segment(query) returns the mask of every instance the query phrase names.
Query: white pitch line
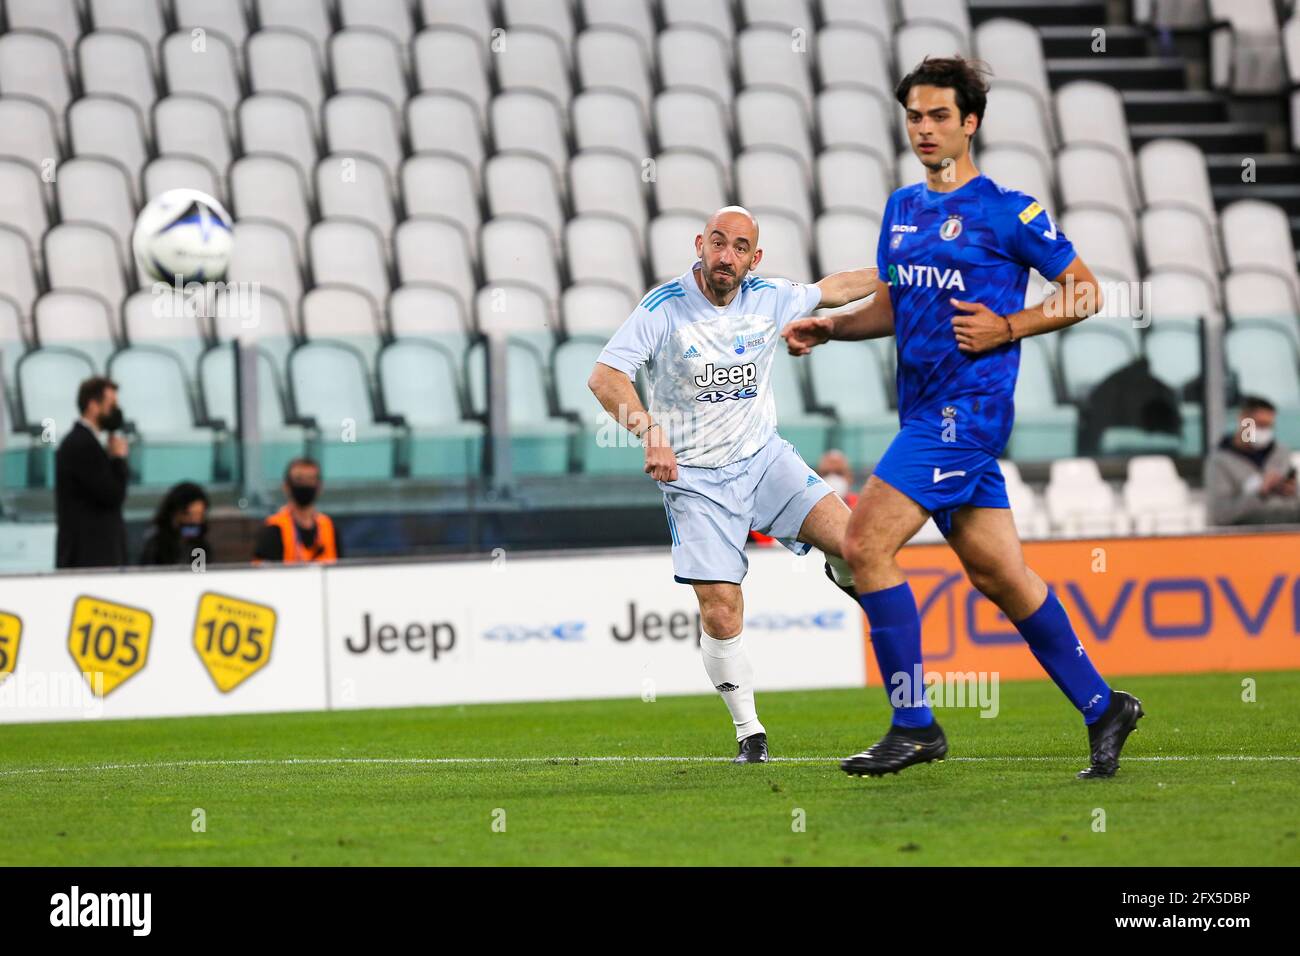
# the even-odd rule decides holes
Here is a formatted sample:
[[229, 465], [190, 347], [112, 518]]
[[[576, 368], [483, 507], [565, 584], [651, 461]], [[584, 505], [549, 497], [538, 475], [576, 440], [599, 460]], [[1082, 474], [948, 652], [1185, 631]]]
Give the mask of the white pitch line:
[[[37, 774], [218, 767], [263, 766], [414, 765], [539, 764], [610, 763], [728, 763], [733, 758], [722, 756], [595, 755], [591, 756], [525, 757], [458, 757], [264, 758], [173, 761], [23, 768], [0, 771], [0, 777]], [[1122, 762], [1220, 761], [1231, 762], [1300, 762], [1300, 755], [1158, 755], [1125, 757]], [[957, 762], [1077, 762], [1086, 756], [1016, 756], [954, 756], [946, 759]], [[804, 757], [771, 757], [770, 762], [800, 764], [838, 763], [843, 758], [838, 756], [808, 756]]]

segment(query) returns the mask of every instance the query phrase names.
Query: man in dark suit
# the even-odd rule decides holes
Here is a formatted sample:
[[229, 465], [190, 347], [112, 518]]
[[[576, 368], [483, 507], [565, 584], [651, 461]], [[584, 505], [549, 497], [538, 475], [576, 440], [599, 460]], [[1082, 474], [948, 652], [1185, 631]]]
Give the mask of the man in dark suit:
[[[117, 404], [117, 384], [105, 377], [93, 377], [80, 384], [77, 400], [81, 417], [72, 427], [57, 450], [55, 491], [57, 519], [56, 568], [121, 566], [126, 564], [126, 533], [122, 510], [127, 488], [127, 441], [118, 433], [123, 423], [122, 413]], [[108, 432], [106, 447], [99, 442], [100, 431]]]

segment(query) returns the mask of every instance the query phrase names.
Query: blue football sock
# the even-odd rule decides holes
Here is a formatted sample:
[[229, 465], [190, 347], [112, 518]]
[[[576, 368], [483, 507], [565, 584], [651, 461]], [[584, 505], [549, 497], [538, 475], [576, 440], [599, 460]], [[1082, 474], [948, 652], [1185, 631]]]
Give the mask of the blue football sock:
[[1076, 708], [1083, 714], [1086, 724], [1091, 724], [1102, 716], [1110, 701], [1110, 689], [1093, 665], [1074, 631], [1064, 608], [1050, 588], [1046, 598], [1035, 612], [1015, 625], [1043, 668]]
[[933, 714], [925, 699], [925, 687], [922, 679], [921, 628], [917, 604], [907, 581], [893, 587], [860, 595], [858, 599], [868, 618], [871, 628], [871, 641], [889, 700], [894, 708], [893, 726], [920, 728], [930, 726], [934, 720]]

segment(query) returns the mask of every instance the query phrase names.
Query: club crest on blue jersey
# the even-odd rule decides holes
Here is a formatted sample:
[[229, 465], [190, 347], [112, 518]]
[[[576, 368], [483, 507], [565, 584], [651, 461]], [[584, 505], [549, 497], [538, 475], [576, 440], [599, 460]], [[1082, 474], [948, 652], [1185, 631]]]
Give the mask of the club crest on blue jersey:
[[956, 216], [951, 216], [942, 225], [940, 231], [940, 238], [946, 241], [950, 241], [958, 237], [962, 231], [962, 222], [960, 217]]
[[734, 347], [734, 353], [741, 356], [746, 350], [746, 343], [743, 335], [739, 335], [735, 338]]

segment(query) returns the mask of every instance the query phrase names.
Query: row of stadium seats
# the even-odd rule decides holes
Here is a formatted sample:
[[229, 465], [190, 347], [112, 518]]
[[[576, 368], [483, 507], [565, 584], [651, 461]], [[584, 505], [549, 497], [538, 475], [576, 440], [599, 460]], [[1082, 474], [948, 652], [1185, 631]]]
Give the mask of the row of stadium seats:
[[[8, 2], [0, 49], [0, 268], [0, 327], [16, 419], [39, 421], [23, 404], [17, 364], [25, 349], [73, 347], [103, 370], [122, 348], [162, 348], [176, 359], [195, 428], [207, 416], [201, 362], [236, 330], [158, 322], [131, 264], [128, 235], [140, 204], [158, 191], [185, 184], [229, 200], [237, 220], [231, 280], [261, 284], [258, 342], [280, 383], [278, 423], [338, 417], [295, 386], [293, 347], [343, 342], [333, 361], [360, 368], [376, 426], [391, 427], [380, 351], [414, 338], [450, 360], [454, 401], [407, 417], [476, 427], [472, 352], [480, 332], [510, 334], [511, 431], [569, 451], [539, 455], [540, 471], [603, 467], [581, 450], [567, 412], [592, 411], [584, 391], [567, 401], [569, 361], [617, 326], [647, 285], [681, 273], [703, 216], [735, 199], [760, 212], [766, 272], [800, 280], [873, 261], [881, 209], [891, 189], [921, 177], [890, 89], [897, 75], [933, 49], [978, 52], [996, 74], [977, 159], [986, 175], [1039, 197], [1104, 279], [1149, 282], [1141, 328], [1122, 312], [1025, 345], [1018, 399], [1021, 422], [1008, 453], [1027, 461], [1074, 454], [1080, 407], [1101, 378], [1141, 356], [1175, 390], [1201, 375], [1198, 321], [1233, 322], [1225, 344], [1239, 382], [1281, 405], [1280, 428], [1300, 427], [1300, 336], [1293, 248], [1283, 212], [1264, 203], [1241, 201], [1216, 214], [1200, 149], [1188, 142], [1151, 142], [1134, 157], [1120, 95], [1105, 85], [1077, 81], [1051, 93], [1038, 31], [1020, 22], [993, 19], [972, 31], [964, 2], [753, 2], [546, 2], [275, 0], [159, 4], [157, 16], [120, 17], [114, 2]], [[872, 461], [893, 429], [890, 351], [876, 342], [823, 357], [811, 381], [796, 363], [792, 388], [778, 386], [783, 424], [806, 450], [843, 443], [857, 463]], [[1183, 438], [1154, 447], [1198, 453], [1200, 407], [1185, 404]], [[407, 468], [399, 453], [374, 458]]]
[[[174, 305], [161, 312], [155, 294], [141, 290], [126, 300], [120, 327], [107, 303], [85, 292], [48, 292], [36, 304], [38, 343], [25, 340], [17, 309], [0, 298], [0, 344], [15, 423], [28, 430], [46, 420], [69, 424], [76, 381], [95, 370], [130, 379], [122, 397], [145, 444], [222, 445], [207, 422], [235, 423], [229, 340], [241, 337], [260, 352], [262, 431], [269, 436], [300, 432], [283, 442], [286, 455], [302, 445], [301, 421], [312, 419], [326, 440], [347, 419], [389, 451], [365, 455], [332, 469], [339, 477], [463, 476], [479, 469], [487, 399], [481, 336], [491, 331], [506, 339], [510, 432], [522, 474], [640, 469], [639, 454], [600, 446], [611, 435], [584, 382], [603, 344], [633, 304], [618, 287], [587, 282], [566, 289], [558, 317], [542, 292], [525, 285], [504, 283], [479, 291], [471, 319], [452, 290], [435, 284], [407, 284], [394, 291], [383, 311], [354, 288], [320, 285], [303, 296], [300, 316], [272, 291], [212, 322]], [[1060, 333], [1024, 341], [1017, 390], [1017, 425], [1006, 453], [1015, 460], [1045, 460], [1076, 455], [1081, 410], [1097, 382], [1143, 353], [1157, 376], [1179, 387], [1200, 374], [1200, 328], [1186, 323], [1168, 324], [1139, 339], [1128, 320], [1094, 318]], [[804, 363], [779, 353], [773, 379], [782, 431], [812, 460], [829, 446], [843, 447], [857, 467], [877, 460], [897, 429], [891, 386], [894, 356], [890, 339], [820, 348]], [[1242, 382], [1274, 394], [1289, 388], [1283, 409], [1300, 408], [1300, 396], [1276, 328], [1243, 322], [1226, 333], [1226, 358]], [[1183, 434], [1162, 439], [1169, 453], [1200, 453], [1201, 408], [1193, 401], [1183, 403]], [[420, 459], [409, 465], [388, 417], [397, 414], [429, 440]], [[1154, 437], [1116, 430], [1103, 436], [1102, 451], [1115, 454], [1151, 445]], [[1285, 413], [1278, 420], [1282, 440], [1300, 445], [1300, 415]], [[48, 471], [15, 464], [17, 482], [49, 480]], [[204, 456], [203, 474], [221, 477], [223, 451]], [[170, 472], [145, 469], [144, 481], [164, 481]], [[268, 474], [275, 474], [280, 457], [267, 456]], [[135, 395], [146, 379], [155, 393]], [[435, 449], [451, 450], [440, 464]]]
[[1025, 483], [1015, 462], [1000, 461], [1018, 530], [1024, 538], [1077, 537], [1194, 533], [1206, 528], [1206, 509], [1203, 497], [1192, 492], [1185, 481], [1179, 477], [1171, 458], [1160, 455], [1135, 456], [1128, 461], [1126, 478], [1118, 492], [1102, 478], [1094, 459], [1068, 458], [1052, 462], [1048, 481], [1041, 495]]
[[[635, 163], [613, 152], [591, 149], [571, 160], [572, 195], [565, 197], [542, 159], [525, 153], [496, 154], [485, 166], [489, 220], [484, 224], [470, 168], [442, 155], [416, 155], [403, 162], [397, 204], [385, 173], [364, 156], [321, 159], [314, 174], [318, 189], [308, 195], [288, 160], [268, 155], [244, 156], [230, 167], [236, 215], [276, 223], [288, 236], [237, 242], [232, 279], [255, 279], [292, 299], [299, 292], [305, 272], [320, 281], [352, 282], [382, 301], [391, 283], [390, 272], [412, 279], [440, 278], [469, 298], [478, 279], [528, 281], [557, 294], [562, 277], [615, 281], [635, 296], [646, 287], [645, 258], [654, 281], [674, 276], [702, 218], [729, 199], [719, 180], [701, 177], [691, 154], [663, 155], [654, 187], [657, 208], [670, 210], [652, 219]], [[1059, 155], [1062, 169], [1076, 161], [1095, 176], [1061, 174], [1067, 204], [1060, 223], [1100, 276], [1134, 284], [1141, 275], [1168, 274], [1162, 296], [1149, 304], [1160, 315], [1214, 315], [1275, 316], [1300, 340], [1299, 288], [1286, 213], [1269, 203], [1241, 199], [1215, 215], [1200, 151], [1188, 143], [1162, 141], [1149, 144], [1142, 153], [1145, 182], [1174, 182], [1181, 198], [1152, 201], [1139, 216], [1123, 204], [1128, 188], [1117, 178], [1103, 186], [1106, 153], [1089, 147], [1067, 148]], [[0, 160], [0, 185], [7, 207], [0, 237], [0, 280], [26, 308], [44, 279], [52, 288], [90, 288], [117, 304], [139, 283], [129, 268], [129, 239], [139, 199], [121, 168], [102, 158], [76, 157], [57, 167], [57, 206], [62, 222], [52, 227], [39, 177], [16, 160]], [[888, 196], [888, 182], [858, 175], [859, 152], [830, 149], [817, 158], [824, 193], [842, 190], [841, 200], [812, 220], [812, 207], [779, 152], [757, 149], [742, 154], [735, 164], [742, 202], [762, 212], [769, 271], [803, 281], [812, 279], [814, 248], [822, 274], [873, 260], [880, 211], [871, 204]], [[220, 181], [190, 174], [182, 157], [159, 157], [145, 170], [146, 196], [184, 181], [223, 194]], [[992, 179], [1030, 187], [1012, 149], [984, 153], [983, 166]], [[342, 244], [366, 248], [368, 254], [333, 268], [330, 251]], [[279, 245], [278, 255], [238, 254], [251, 243]], [[1052, 203], [1050, 183], [1033, 192]], [[1146, 270], [1139, 270], [1137, 229]], [[242, 275], [243, 262], [262, 274]], [[30, 246], [43, 252], [33, 263]]]
[[[1140, 455], [1128, 459], [1126, 477], [1118, 490], [1102, 478], [1094, 458], [1061, 459], [1052, 463], [1049, 479], [1041, 495], [1024, 482], [1014, 461], [1000, 461], [1017, 527], [1024, 538], [1085, 537], [1123, 535], [1181, 534], [1202, 532], [1207, 524], [1206, 504], [1203, 493], [1193, 492], [1178, 474], [1170, 457], [1159, 455]], [[1300, 452], [1292, 452], [1292, 463], [1300, 470]]]

